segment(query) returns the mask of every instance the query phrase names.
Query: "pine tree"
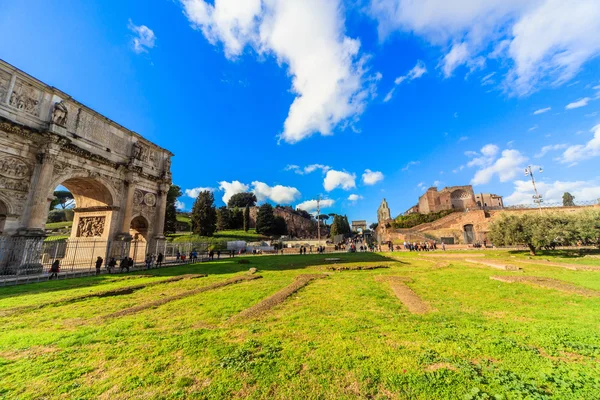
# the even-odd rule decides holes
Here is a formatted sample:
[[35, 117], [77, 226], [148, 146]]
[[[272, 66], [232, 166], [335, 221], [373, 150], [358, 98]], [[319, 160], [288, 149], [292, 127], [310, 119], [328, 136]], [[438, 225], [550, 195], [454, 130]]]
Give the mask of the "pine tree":
[[216, 229], [220, 231], [224, 230], [231, 229], [230, 220], [231, 222], [231, 215], [230, 210], [225, 206], [223, 206], [218, 209], [217, 210], [217, 216]]
[[244, 209], [243, 219], [244, 221], [243, 228], [244, 226], [244, 231], [248, 232], [250, 227], [250, 210], [248, 204]]
[[217, 212], [214, 203], [214, 196], [212, 192], [208, 191], [203, 191], [199, 193], [192, 209], [191, 217], [193, 232], [201, 236], [212, 236], [216, 229]]
[[570, 207], [575, 206], [574, 199], [576, 198], [568, 192], [565, 192], [562, 197], [563, 205], [565, 207]]
[[266, 203], [259, 207], [257, 215], [256, 222], [256, 232], [260, 234], [271, 235], [275, 232], [276, 228], [275, 216], [274, 215], [273, 208], [270, 204]]
[[175, 185], [171, 185], [167, 193], [167, 197], [165, 215], [164, 229], [164, 233], [175, 233], [177, 229], [177, 211], [176, 206], [177, 198], [183, 194], [179, 186]]

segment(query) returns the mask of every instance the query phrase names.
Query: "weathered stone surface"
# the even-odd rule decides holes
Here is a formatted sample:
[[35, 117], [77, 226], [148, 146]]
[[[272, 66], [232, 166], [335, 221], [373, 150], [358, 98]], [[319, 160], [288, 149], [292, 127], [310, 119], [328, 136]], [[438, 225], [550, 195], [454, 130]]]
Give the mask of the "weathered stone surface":
[[0, 235], [5, 236], [42, 237], [53, 192], [57, 186], [63, 185], [74, 195], [76, 206], [71, 239], [98, 239], [109, 240], [119, 236], [128, 237], [132, 228], [140, 229], [139, 233], [149, 242], [155, 237], [162, 236], [167, 191], [171, 182], [170, 163], [171, 153], [94, 111], [57, 89], [47, 85], [0, 60]]

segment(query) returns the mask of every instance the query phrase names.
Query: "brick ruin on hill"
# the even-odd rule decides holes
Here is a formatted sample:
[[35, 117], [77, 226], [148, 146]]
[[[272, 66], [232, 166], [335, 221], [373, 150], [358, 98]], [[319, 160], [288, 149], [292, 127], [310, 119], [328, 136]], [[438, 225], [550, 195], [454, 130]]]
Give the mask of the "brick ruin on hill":
[[[447, 210], [455, 210], [457, 211], [431, 222], [421, 224], [410, 228], [401, 229], [394, 228], [394, 221], [386, 199], [383, 200], [378, 210], [378, 226], [376, 230], [378, 244], [390, 242], [401, 245], [404, 241], [413, 242], [421, 242], [434, 239], [450, 244], [467, 244], [482, 243], [487, 240], [490, 224], [504, 213], [523, 213], [540, 212], [536, 209], [526, 208], [504, 208], [502, 196], [484, 193], [475, 194], [471, 186], [448, 187], [439, 191], [434, 187], [427, 190], [419, 199], [418, 204], [410, 208], [404, 215], [408, 215], [416, 213], [425, 214]], [[550, 212], [578, 212], [587, 206], [576, 206], [574, 207], [548, 207], [544, 209]], [[600, 207], [600, 205], [586, 207]]]
[[[288, 230], [289, 237], [308, 239], [317, 239], [317, 221], [311, 218], [308, 218], [292, 208], [293, 207], [281, 206], [276, 206], [274, 209], [274, 215], [283, 217], [286, 222]], [[256, 228], [256, 219], [259, 207], [250, 207], [250, 228]], [[323, 224], [321, 224], [321, 238], [326, 238], [329, 233], [329, 228]]]

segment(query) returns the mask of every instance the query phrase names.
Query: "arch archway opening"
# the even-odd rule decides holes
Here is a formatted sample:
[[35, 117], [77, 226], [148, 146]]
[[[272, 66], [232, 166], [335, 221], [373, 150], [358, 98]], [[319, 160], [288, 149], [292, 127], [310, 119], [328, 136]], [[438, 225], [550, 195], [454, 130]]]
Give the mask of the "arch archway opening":
[[80, 238], [91, 239], [108, 239], [113, 213], [113, 196], [109, 189], [102, 182], [90, 177], [74, 177], [63, 180], [54, 190], [52, 195], [54, 199], [51, 203], [46, 226], [51, 235], [59, 236], [68, 235], [72, 239]]
[[132, 236], [133, 240], [137, 240], [147, 242], [149, 226], [149, 224], [145, 217], [141, 216], [137, 216], [132, 219], [130, 226], [130, 235]]

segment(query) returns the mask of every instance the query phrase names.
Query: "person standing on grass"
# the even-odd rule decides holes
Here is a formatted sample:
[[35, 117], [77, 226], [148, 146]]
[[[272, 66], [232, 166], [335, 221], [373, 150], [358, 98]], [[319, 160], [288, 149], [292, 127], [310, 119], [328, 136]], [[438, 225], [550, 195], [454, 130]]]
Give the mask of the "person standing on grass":
[[60, 262], [57, 258], [52, 264], [50, 268], [50, 273], [49, 280], [50, 280], [54, 277], [56, 277], [58, 280], [58, 273], [60, 270]]
[[120, 272], [123, 272], [126, 268], [128, 271], [128, 261], [127, 257], [125, 257], [121, 260], [120, 265]]
[[134, 265], [134, 262], [132, 258], [130, 257], [128, 258], [127, 267], [127, 272], [129, 272], [131, 267], [135, 266]]
[[113, 269], [116, 267], [117, 263], [116, 259], [113, 256], [108, 263], [107, 266], [107, 270], [109, 274], [112, 274]]
[[145, 265], [147, 270], [149, 270], [151, 266], [152, 262], [152, 256], [149, 254], [148, 253], [145, 259]]
[[220, 259], [221, 253], [221, 251], [219, 250], [217, 250], [217, 259]]
[[102, 257], [98, 256], [96, 261], [95, 264], [96, 271], [96, 275], [100, 275], [100, 271], [103, 261]]
[[156, 263], [156, 267], [161, 267], [164, 257], [163, 253], [159, 253], [157, 257]]

